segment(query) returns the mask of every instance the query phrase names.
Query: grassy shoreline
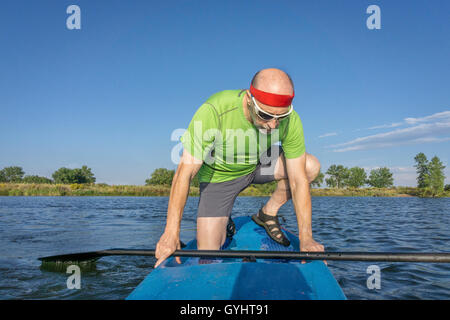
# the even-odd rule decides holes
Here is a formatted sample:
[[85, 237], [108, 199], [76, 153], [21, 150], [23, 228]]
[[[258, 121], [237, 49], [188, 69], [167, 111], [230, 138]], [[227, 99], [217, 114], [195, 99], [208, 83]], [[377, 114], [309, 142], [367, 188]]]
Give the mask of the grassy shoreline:
[[[120, 185], [90, 184], [85, 185], [77, 184], [68, 185], [66, 184], [31, 184], [9, 183], [0, 183], [0, 196], [170, 196], [170, 186], [162, 185], [137, 186], [131, 185]], [[335, 188], [311, 189], [311, 196], [360, 197], [418, 197], [418, 189], [414, 187], [394, 187], [392, 188], [345, 188], [339, 189]], [[270, 196], [274, 188], [262, 188], [259, 186], [252, 185], [239, 194], [239, 196]], [[199, 187], [191, 187], [189, 196], [199, 196]], [[450, 192], [448, 191], [442, 196], [450, 198]]]

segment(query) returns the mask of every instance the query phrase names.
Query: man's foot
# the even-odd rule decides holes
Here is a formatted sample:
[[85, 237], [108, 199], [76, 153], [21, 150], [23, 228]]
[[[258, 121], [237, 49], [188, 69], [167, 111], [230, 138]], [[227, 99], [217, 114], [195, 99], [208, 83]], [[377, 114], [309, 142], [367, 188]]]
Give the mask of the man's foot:
[[229, 218], [226, 231], [227, 233], [226, 237], [228, 238], [232, 238], [236, 231], [235, 225], [230, 216]]
[[281, 230], [280, 224], [277, 216], [272, 216], [265, 214], [261, 208], [257, 214], [252, 215], [252, 220], [257, 224], [265, 228], [266, 232], [270, 237], [272, 239], [278, 243], [286, 247], [290, 245], [290, 241], [289, 241]]

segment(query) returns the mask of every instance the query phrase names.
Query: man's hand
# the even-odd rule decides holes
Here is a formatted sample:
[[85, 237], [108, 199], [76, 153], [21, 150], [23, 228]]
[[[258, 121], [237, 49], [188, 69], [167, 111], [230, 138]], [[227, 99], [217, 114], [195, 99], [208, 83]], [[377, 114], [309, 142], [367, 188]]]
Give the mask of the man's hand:
[[[156, 248], [155, 256], [158, 260], [154, 267], [157, 267], [176, 250], [181, 248], [179, 237], [179, 230], [183, 212], [189, 192], [189, 187], [190, 183], [197, 173], [202, 165], [203, 162], [196, 159], [185, 150], [184, 151], [172, 181], [171, 189], [167, 213], [167, 219], [165, 231], [158, 242]], [[176, 262], [181, 264], [181, 259], [176, 256]]]
[[301, 239], [300, 244], [300, 251], [313, 252], [323, 252], [324, 250], [324, 246], [321, 244], [317, 242], [312, 238], [308, 238], [306, 239]]
[[[321, 244], [317, 242], [311, 237], [312, 238], [301, 239], [300, 242], [300, 251], [309, 252], [324, 252], [324, 246]], [[302, 263], [306, 263], [303, 259]], [[327, 263], [324, 259], [324, 263], [327, 264]]]
[[[157, 244], [156, 249], [155, 256], [158, 260], [153, 268], [156, 268], [174, 252], [177, 250], [181, 249], [179, 237], [178, 235], [168, 233], [164, 232]], [[181, 262], [180, 257], [176, 257], [176, 262], [180, 264]]]

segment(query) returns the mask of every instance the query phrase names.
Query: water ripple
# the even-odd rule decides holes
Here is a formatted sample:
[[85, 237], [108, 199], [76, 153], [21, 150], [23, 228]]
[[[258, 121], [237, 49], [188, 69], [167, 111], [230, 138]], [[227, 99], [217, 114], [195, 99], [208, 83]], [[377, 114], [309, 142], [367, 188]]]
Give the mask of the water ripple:
[[[0, 197], [0, 299], [124, 299], [146, 275], [151, 272], [156, 259], [148, 257], [109, 257], [98, 260], [95, 270], [82, 272], [82, 290], [69, 290], [66, 286], [67, 274], [44, 271], [39, 268], [37, 257], [61, 253], [86, 251], [116, 247], [154, 248], [164, 229], [169, 197]], [[450, 199], [323, 197], [316, 197], [312, 199], [313, 213], [313, 231], [315, 239], [320, 242], [330, 251], [369, 251], [417, 252], [421, 251], [446, 252], [450, 246]], [[401, 263], [377, 263], [328, 261], [329, 267], [349, 299], [450, 299], [450, 268], [449, 264]], [[198, 197], [190, 197], [186, 203], [181, 226], [181, 239], [186, 242], [195, 237]], [[269, 197], [238, 197], [232, 212], [233, 216], [250, 215], [256, 213]], [[297, 223], [292, 204], [288, 202], [280, 210], [282, 225], [297, 234]], [[367, 268], [372, 264], [379, 265], [381, 272], [381, 290], [371, 290], [367, 289]]]

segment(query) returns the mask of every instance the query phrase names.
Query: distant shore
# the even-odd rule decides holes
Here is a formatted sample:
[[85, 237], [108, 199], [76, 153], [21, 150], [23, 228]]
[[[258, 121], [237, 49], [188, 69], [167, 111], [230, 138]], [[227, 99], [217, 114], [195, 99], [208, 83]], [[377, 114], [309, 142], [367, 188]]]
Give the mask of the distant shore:
[[[123, 185], [89, 184], [34, 184], [12, 183], [0, 183], [0, 196], [170, 196], [170, 186], [166, 185], [151, 185], [145, 186]], [[390, 188], [311, 188], [311, 196], [358, 197], [418, 197], [418, 189], [414, 187], [393, 187]], [[251, 185], [239, 194], [239, 196], [270, 196], [274, 188], [260, 188], [260, 185]], [[189, 196], [199, 196], [199, 188], [191, 186]], [[450, 192], [448, 191], [442, 196], [450, 198]]]

